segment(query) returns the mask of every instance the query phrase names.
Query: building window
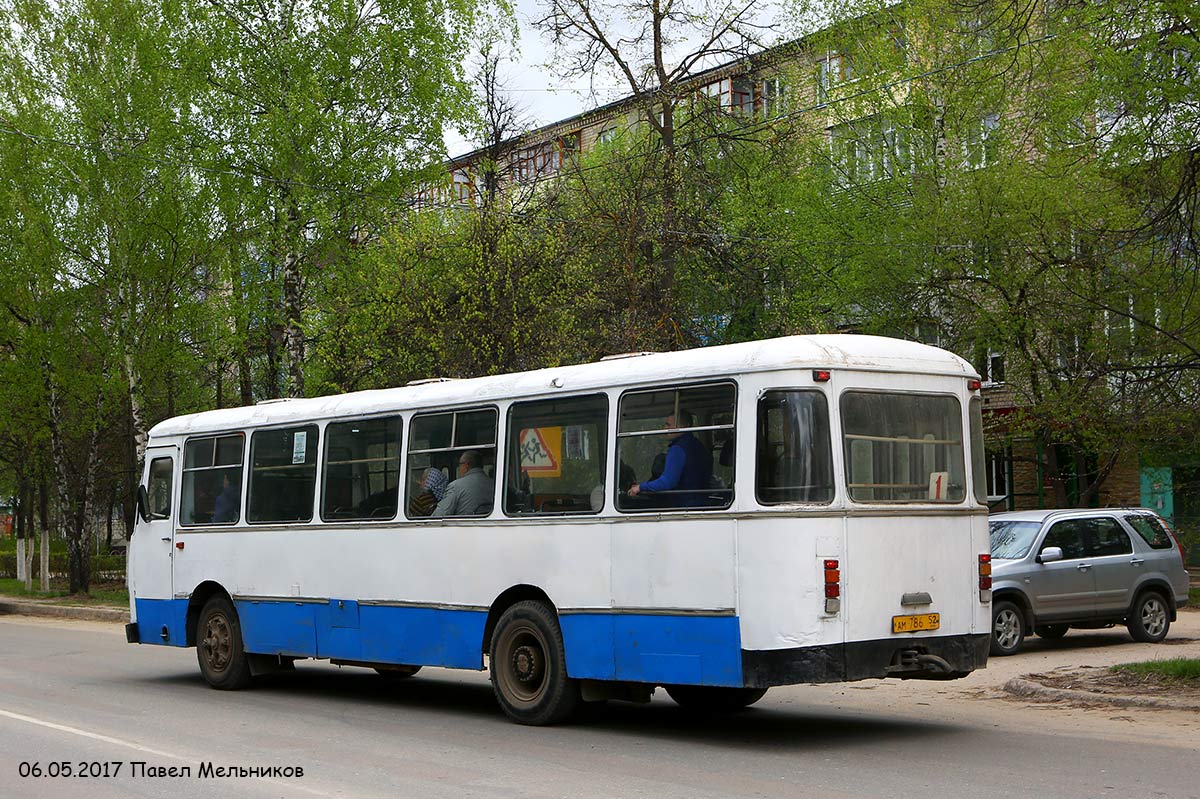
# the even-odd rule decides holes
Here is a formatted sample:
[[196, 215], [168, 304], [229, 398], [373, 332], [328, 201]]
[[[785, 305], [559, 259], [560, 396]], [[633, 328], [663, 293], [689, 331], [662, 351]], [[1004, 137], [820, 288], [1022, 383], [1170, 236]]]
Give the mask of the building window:
[[452, 172], [451, 202], [460, 205], [475, 205], [476, 187], [473, 177], [467, 169], [457, 169]]
[[1000, 450], [986, 450], [986, 466], [985, 470], [987, 502], [991, 506], [1006, 500], [1010, 497], [1011, 491], [1009, 483], [1009, 475], [1012, 461], [1011, 448], [1006, 447]]
[[596, 138], [597, 143], [606, 144], [615, 140], [617, 135], [617, 128], [614, 126], [600, 130]]
[[829, 93], [839, 85], [853, 79], [852, 67], [849, 60], [844, 54], [836, 53], [830, 53], [817, 61], [817, 77], [818, 99], [823, 101], [828, 99]]
[[561, 170], [563, 166], [575, 163], [581, 148], [581, 131], [574, 131], [553, 140], [519, 150], [514, 159], [514, 172], [518, 180], [527, 181], [555, 174]]
[[835, 167], [840, 171], [844, 185], [852, 185], [877, 180], [892, 179], [906, 173], [909, 167], [910, 159], [906, 130], [893, 119], [880, 115], [829, 128], [831, 155]]
[[716, 101], [720, 109], [726, 112], [741, 115], [750, 115], [754, 109], [754, 84], [748, 77], [732, 77], [723, 79], [707, 85], [700, 91], [703, 95]]
[[760, 81], [757, 85], [756, 109], [761, 116], [772, 117], [782, 112], [783, 108], [783, 85], [781, 80], [777, 78], [771, 78]]
[[982, 380], [986, 384], [1000, 384], [1005, 382], [1005, 357], [1003, 353], [989, 350], [981, 359], [979, 370]]
[[999, 113], [989, 113], [980, 119], [978, 123], [970, 127], [963, 141], [964, 167], [973, 168], [981, 168], [993, 165], [998, 162], [999, 150], [999, 141], [998, 130], [1000, 123]]

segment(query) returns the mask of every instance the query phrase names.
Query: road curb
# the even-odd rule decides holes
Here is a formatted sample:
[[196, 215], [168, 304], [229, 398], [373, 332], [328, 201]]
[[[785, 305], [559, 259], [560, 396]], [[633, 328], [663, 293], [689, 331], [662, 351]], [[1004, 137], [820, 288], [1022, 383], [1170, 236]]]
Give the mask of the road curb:
[[1012, 678], [1002, 686], [1002, 690], [1012, 695], [1037, 701], [1055, 701], [1064, 699], [1092, 703], [1098, 703], [1121, 707], [1142, 707], [1173, 710], [1200, 711], [1200, 704], [1183, 701], [1166, 701], [1150, 697], [1144, 697], [1133, 695], [1115, 695], [1075, 689], [1054, 688], [1021, 678]]
[[129, 613], [128, 609], [71, 606], [37, 602], [14, 600], [0, 600], [0, 615], [20, 615], [42, 617], [64, 618], [82, 620], [125, 623], [129, 621]]

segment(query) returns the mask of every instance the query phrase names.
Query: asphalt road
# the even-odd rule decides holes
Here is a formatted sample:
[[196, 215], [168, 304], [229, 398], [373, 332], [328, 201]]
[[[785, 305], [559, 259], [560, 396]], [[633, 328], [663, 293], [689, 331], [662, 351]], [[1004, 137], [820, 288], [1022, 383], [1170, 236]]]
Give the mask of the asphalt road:
[[[1173, 628], [1176, 647], [1132, 644], [1122, 630], [1068, 635], [1057, 649], [1036, 640], [1029, 654], [993, 662], [995, 668], [952, 683], [874, 681], [844, 685], [774, 689], [754, 708], [732, 717], [708, 719], [687, 715], [660, 692], [650, 705], [613, 704], [583, 722], [554, 728], [527, 728], [509, 724], [496, 706], [485, 674], [429, 669], [413, 680], [387, 680], [365, 670], [302, 662], [294, 673], [268, 678], [246, 692], [211, 691], [198, 676], [194, 651], [127, 645], [119, 625], [0, 617], [0, 797], [420, 797], [688, 797], [1057, 797], [1200, 797], [1196, 755], [1200, 750], [1200, 719], [1172, 711], [1055, 707], [1006, 700], [995, 688], [1007, 675], [1067, 663], [1191, 654], [1200, 644], [1200, 613], [1189, 613]], [[281, 768], [265, 777], [200, 776], [205, 762], [214, 767]], [[109, 777], [48, 776], [65, 761], [72, 770], [109, 768]], [[186, 776], [165, 776], [171, 767], [191, 770]], [[43, 776], [22, 776], [37, 763]], [[301, 767], [302, 778], [281, 769]]]

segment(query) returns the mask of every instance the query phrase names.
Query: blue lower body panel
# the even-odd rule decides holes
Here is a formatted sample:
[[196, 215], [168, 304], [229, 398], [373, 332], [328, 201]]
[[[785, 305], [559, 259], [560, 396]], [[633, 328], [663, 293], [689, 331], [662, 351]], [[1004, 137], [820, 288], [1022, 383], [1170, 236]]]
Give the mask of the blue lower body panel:
[[743, 686], [739, 622], [735, 616], [680, 616], [652, 614], [586, 614], [562, 614], [560, 621], [567, 655], [568, 673], [575, 678], [625, 681], [662, 684], [685, 684], [723, 686]]
[[[339, 659], [369, 662], [474, 669], [483, 667], [482, 644], [487, 615], [486, 611], [359, 604], [351, 600], [293, 602], [284, 600], [241, 600], [235, 601], [247, 653]], [[652, 614], [567, 613], [560, 616], [569, 676], [575, 678], [665, 684], [743, 686], [739, 622], [736, 617]], [[142, 643], [185, 646], [188, 600], [136, 600], [138, 633]]]
[[136, 598], [135, 603], [138, 631], [139, 643], [185, 647], [187, 635], [186, 624], [188, 599], [173, 599], [165, 600]]

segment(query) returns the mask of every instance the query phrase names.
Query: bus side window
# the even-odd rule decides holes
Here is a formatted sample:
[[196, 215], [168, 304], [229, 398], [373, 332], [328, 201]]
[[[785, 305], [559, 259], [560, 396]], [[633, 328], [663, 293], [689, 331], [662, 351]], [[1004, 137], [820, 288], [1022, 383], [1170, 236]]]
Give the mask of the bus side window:
[[[410, 424], [408, 456], [406, 466], [406, 514], [410, 519], [432, 516], [455, 480], [464, 479], [463, 489], [470, 483], [470, 490], [456, 489], [453, 494], [471, 498], [471, 507], [461, 506], [441, 515], [464, 516], [484, 516], [490, 514], [494, 503], [496, 467], [496, 444], [498, 414], [495, 408], [417, 415]], [[459, 467], [465, 455], [467, 459], [478, 456], [481, 473]]]
[[166, 519], [170, 517], [171, 507], [173, 469], [173, 461], [171, 457], [153, 459], [150, 466], [147, 484], [147, 494], [149, 501], [148, 513], [152, 519]]
[[396, 516], [399, 479], [400, 416], [331, 423], [326, 427], [326, 447], [321, 517], [326, 521], [380, 519], [391, 519]]
[[504, 512], [508, 515], [594, 513], [602, 510], [605, 493], [605, 467], [608, 409], [608, 397], [599, 395], [514, 403], [509, 412], [505, 475]]
[[188, 440], [185, 445], [181, 496], [180, 525], [226, 524], [235, 523], [240, 519], [242, 467], [244, 434], [237, 434]]
[[666, 388], [626, 392], [620, 399], [617, 438], [617, 508], [623, 511], [721, 509], [729, 507], [733, 502], [734, 476], [736, 386], [732, 382], [680, 388]]
[[318, 429], [315, 424], [300, 427], [255, 431], [251, 438], [251, 464], [247, 518], [250, 523], [305, 522], [312, 519], [317, 466]]

